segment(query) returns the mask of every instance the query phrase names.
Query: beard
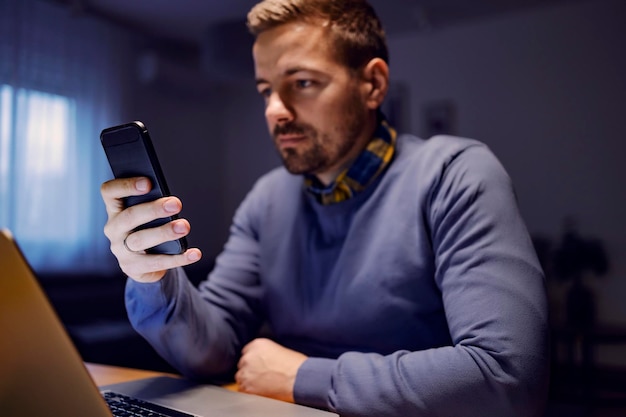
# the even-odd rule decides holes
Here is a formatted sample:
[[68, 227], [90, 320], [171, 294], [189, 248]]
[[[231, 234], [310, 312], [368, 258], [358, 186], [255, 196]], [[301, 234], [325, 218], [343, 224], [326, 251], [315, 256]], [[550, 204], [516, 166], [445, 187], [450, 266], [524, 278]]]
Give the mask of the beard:
[[[323, 171], [325, 167], [329, 165], [331, 158], [325, 144], [330, 142], [328, 135], [320, 135], [318, 131], [310, 125], [303, 123], [290, 122], [286, 124], [277, 126], [274, 130], [274, 140], [285, 168], [292, 174], [313, 174], [317, 172]], [[297, 134], [305, 137], [304, 142], [295, 147], [291, 147], [281, 150], [278, 146], [276, 137], [281, 134]]]
[[[273, 139], [285, 168], [292, 174], [309, 174], [314, 175], [335, 167], [339, 163], [353, 150], [366, 123], [363, 101], [354, 93], [348, 100], [344, 108], [349, 110], [343, 119], [343, 123], [332, 128], [331, 132], [322, 133], [310, 124], [294, 122], [278, 125], [273, 130]], [[291, 147], [281, 150], [278, 144], [277, 136], [291, 133], [306, 138], [295, 147]]]

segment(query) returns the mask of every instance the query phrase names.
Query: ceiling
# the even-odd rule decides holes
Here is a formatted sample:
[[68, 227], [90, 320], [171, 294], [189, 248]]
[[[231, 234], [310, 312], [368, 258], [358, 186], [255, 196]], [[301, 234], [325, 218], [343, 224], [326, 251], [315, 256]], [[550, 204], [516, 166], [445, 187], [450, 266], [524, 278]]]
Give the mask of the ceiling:
[[[83, 0], [52, 0], [66, 5], [75, 11], [93, 14], [135, 29], [148, 35], [173, 41], [194, 44], [202, 43], [209, 29], [222, 22], [243, 22], [248, 11], [258, 0]], [[496, 14], [513, 12], [521, 9], [582, 0], [370, 0], [390, 34], [409, 31], [422, 31], [473, 19], [488, 17]]]

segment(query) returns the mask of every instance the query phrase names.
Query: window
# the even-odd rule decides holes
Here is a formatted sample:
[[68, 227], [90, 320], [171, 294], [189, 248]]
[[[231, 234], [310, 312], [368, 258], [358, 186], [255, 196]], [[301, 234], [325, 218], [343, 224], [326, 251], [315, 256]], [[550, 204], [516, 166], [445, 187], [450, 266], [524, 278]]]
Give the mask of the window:
[[[81, 160], [95, 157], [92, 149], [95, 145], [81, 146], [75, 127], [78, 121], [76, 115], [76, 100], [69, 97], [21, 88], [14, 88], [6, 84], [0, 86], [0, 170], [2, 177], [0, 188], [0, 226], [10, 228], [18, 239], [28, 258], [37, 268], [46, 271], [91, 269], [86, 263], [93, 258], [85, 249], [93, 247], [94, 242], [103, 239], [102, 232], [103, 217], [101, 210], [93, 210], [100, 202], [94, 192], [107, 173], [104, 167], [95, 170], [83, 171], [84, 167], [103, 165], [94, 160], [92, 164], [80, 164]], [[97, 137], [85, 139], [98, 144]], [[98, 220], [94, 223], [93, 214], [97, 214]]]
[[[9, 185], [9, 162], [10, 158], [9, 147], [9, 137], [11, 133], [10, 126], [10, 122], [12, 115], [11, 107], [12, 95], [12, 91], [10, 87], [5, 85], [0, 85], [0, 201], [5, 201], [8, 196], [7, 189]], [[6, 224], [7, 213], [3, 210], [0, 213], [0, 224]]]
[[102, 128], [123, 122], [121, 113], [126, 75], [132, 72], [132, 37], [126, 32], [85, 15], [72, 14], [67, 7], [37, 0], [5, 0], [0, 3], [0, 228], [10, 228], [36, 272], [110, 272], [118, 269], [103, 233], [106, 213], [99, 191], [100, 184], [112, 176], [98, 138]]
[[[48, 201], [49, 194], [41, 190], [55, 190], [61, 193], [71, 173], [71, 154], [68, 143], [71, 118], [75, 105], [74, 101], [67, 97], [22, 89], [15, 90], [4, 84], [1, 89], [0, 121], [1, 131], [1, 166], [3, 182], [0, 195], [2, 203], [2, 224], [11, 224], [19, 221], [20, 238], [28, 241], [42, 239], [52, 243], [61, 243], [77, 238], [77, 230], [68, 230], [60, 221], [46, 225], [47, 211], [39, 208], [61, 203], [61, 198], [54, 202]], [[13, 122], [16, 108], [24, 110], [20, 128]], [[9, 187], [20, 187], [20, 190], [10, 190]], [[26, 176], [19, 182], [18, 175]], [[12, 166], [19, 163], [25, 165], [21, 167]], [[16, 157], [20, 154], [25, 154], [24, 158]], [[11, 204], [11, 199], [16, 199], [15, 204]]]

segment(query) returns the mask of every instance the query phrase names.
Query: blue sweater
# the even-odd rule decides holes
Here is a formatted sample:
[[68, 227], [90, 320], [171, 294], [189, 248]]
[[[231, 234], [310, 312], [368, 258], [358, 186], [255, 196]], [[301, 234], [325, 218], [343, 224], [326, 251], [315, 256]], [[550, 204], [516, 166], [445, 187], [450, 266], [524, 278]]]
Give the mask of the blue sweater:
[[479, 142], [442, 135], [426, 141], [406, 135], [399, 137], [395, 159], [384, 174], [367, 189], [350, 200], [324, 207], [303, 189], [302, 179], [279, 167], [258, 180], [235, 214], [229, 239], [210, 276], [195, 289], [180, 269], [171, 271], [159, 283], [145, 284], [128, 279], [126, 301], [131, 324], [180, 372], [195, 378], [211, 378], [234, 371], [242, 347], [256, 336], [262, 323], [267, 323], [276, 342], [310, 356], [297, 373], [294, 394], [296, 402], [335, 411], [345, 416], [540, 416], [547, 391], [548, 366], [547, 309], [543, 276], [519, 212], [509, 177], [488, 148]]

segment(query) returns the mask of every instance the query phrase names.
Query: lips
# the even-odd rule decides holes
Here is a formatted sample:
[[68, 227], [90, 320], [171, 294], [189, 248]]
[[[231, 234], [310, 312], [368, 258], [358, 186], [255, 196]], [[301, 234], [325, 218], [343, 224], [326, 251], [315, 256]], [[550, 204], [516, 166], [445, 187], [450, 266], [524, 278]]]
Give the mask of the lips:
[[287, 147], [291, 147], [296, 145], [306, 139], [305, 135], [288, 134], [286, 135], [279, 135], [276, 137], [276, 141], [278, 145], [282, 148]]

